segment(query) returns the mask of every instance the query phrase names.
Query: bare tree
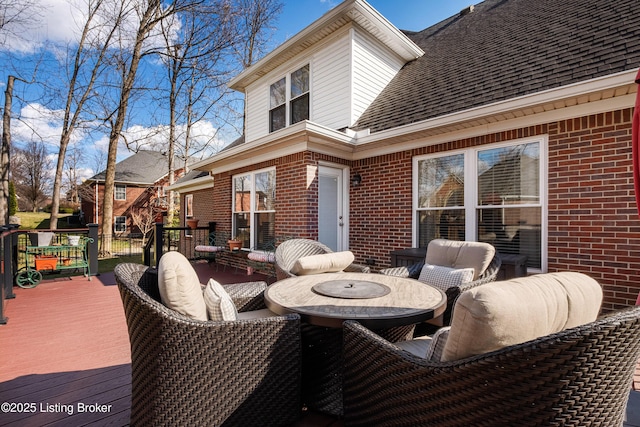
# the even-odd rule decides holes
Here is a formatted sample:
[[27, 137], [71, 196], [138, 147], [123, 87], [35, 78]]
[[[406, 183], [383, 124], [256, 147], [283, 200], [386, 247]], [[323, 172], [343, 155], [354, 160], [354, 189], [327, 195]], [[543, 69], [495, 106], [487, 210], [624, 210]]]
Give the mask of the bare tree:
[[51, 181], [46, 172], [51, 169], [52, 163], [49, 157], [43, 142], [35, 140], [26, 143], [26, 147], [22, 149], [15, 147], [13, 151], [12, 174], [13, 178], [16, 183], [16, 192], [20, 199], [24, 201], [22, 207], [36, 212], [43, 204], [47, 198], [49, 188]]
[[282, 10], [284, 4], [279, 0], [233, 0], [236, 8], [240, 12], [239, 17], [236, 22], [237, 25], [236, 32], [239, 38], [235, 45], [236, 54], [243, 68], [247, 68], [252, 65], [258, 59], [263, 56], [271, 35], [274, 29], [272, 25], [275, 20]]
[[80, 38], [73, 54], [73, 59], [70, 63], [69, 76], [59, 147], [59, 151], [54, 180], [50, 221], [52, 230], [56, 228], [60, 204], [60, 191], [62, 186], [63, 174], [67, 148], [73, 134], [81, 123], [85, 114], [85, 108], [88, 102], [94, 94], [94, 88], [98, 78], [104, 71], [106, 54], [116, 33], [120, 28], [125, 12], [124, 3], [117, 4], [117, 9], [106, 19], [106, 13], [102, 11], [112, 4], [103, 0], [87, 0], [85, 13], [86, 19], [82, 28]]
[[[196, 95], [200, 100], [204, 95], [205, 91], [217, 97], [204, 108], [208, 111], [223, 97], [227, 90], [222, 77], [227, 73], [218, 64], [235, 42], [234, 24], [234, 10], [228, 7], [228, 1], [222, 0], [194, 5], [181, 13], [161, 22], [162, 31], [165, 47], [162, 57], [167, 71], [169, 117], [168, 154], [168, 175], [169, 185], [173, 185], [175, 178], [175, 162], [178, 138], [178, 120], [181, 115], [186, 122], [185, 126], [184, 145], [181, 149], [186, 169], [189, 153], [191, 132], [194, 122], [195, 115]], [[168, 195], [168, 222], [172, 224], [175, 208], [175, 194], [171, 190]], [[180, 24], [176, 33], [178, 20]], [[178, 105], [182, 99], [182, 106]]]
[[143, 204], [136, 203], [130, 212], [131, 218], [133, 223], [140, 231], [143, 235], [143, 245], [145, 244], [149, 234], [153, 231], [155, 224], [157, 215], [160, 211], [156, 205], [157, 198], [153, 190], [155, 189], [147, 189], [143, 196], [145, 200]]
[[9, 199], [9, 181], [11, 141], [11, 114], [13, 95], [13, 89], [15, 77], [9, 74], [5, 94], [5, 100], [3, 118], [2, 143], [0, 153], [0, 219], [5, 224], [9, 224], [9, 211], [8, 207]]
[[79, 186], [78, 181], [79, 177], [78, 174], [79, 169], [84, 158], [84, 151], [79, 148], [77, 144], [74, 144], [68, 153], [65, 160], [66, 182], [64, 186], [68, 196], [66, 198], [75, 208], [80, 202], [78, 190]]
[[[140, 62], [144, 56], [154, 53], [153, 49], [145, 50], [144, 45], [154, 29], [161, 21], [190, 6], [201, 3], [201, 1], [173, 0], [165, 8], [160, 0], [132, 0], [132, 10], [136, 16], [137, 27], [130, 45], [122, 46], [116, 53], [114, 58], [115, 64], [120, 73], [120, 86], [114, 89], [118, 93], [115, 110], [105, 119], [110, 128], [109, 137], [109, 145], [107, 153], [107, 165], [105, 173], [105, 187], [102, 218], [102, 234], [107, 235], [113, 234], [113, 201], [115, 182], [115, 169], [118, 144], [121, 139], [130, 100], [133, 91]], [[103, 239], [102, 253], [110, 253], [109, 239]]]
[[37, 17], [43, 12], [39, 0], [0, 0], [0, 45], [6, 45], [9, 39], [21, 39], [25, 29], [34, 26], [38, 21]]

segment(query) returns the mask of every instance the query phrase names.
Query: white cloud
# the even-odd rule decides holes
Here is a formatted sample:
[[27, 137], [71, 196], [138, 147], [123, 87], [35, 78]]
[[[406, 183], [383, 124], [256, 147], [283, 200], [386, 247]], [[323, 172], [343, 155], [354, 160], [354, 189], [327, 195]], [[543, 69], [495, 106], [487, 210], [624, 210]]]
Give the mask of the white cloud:
[[[10, 28], [2, 34], [4, 47], [13, 51], [27, 54], [35, 52], [47, 45], [47, 49], [51, 50], [58, 56], [65, 53], [59, 50], [59, 46], [77, 43], [80, 37], [81, 31], [86, 19], [88, 8], [87, 4], [88, 0], [37, 0], [37, 6], [29, 20], [32, 24], [21, 23], [17, 26]], [[99, 39], [106, 35], [108, 26], [115, 22], [112, 13], [117, 10], [122, 0], [105, 0], [104, 5], [94, 19], [92, 34], [89, 38]], [[120, 35], [123, 46], [133, 45], [138, 25], [138, 16], [134, 12], [136, 3], [141, 3], [145, 0], [131, 0], [127, 7], [127, 16], [121, 28]], [[157, 26], [151, 36], [147, 41], [147, 45], [156, 44], [164, 45], [164, 41], [159, 35], [160, 30]], [[180, 26], [180, 21], [176, 20], [171, 25], [172, 38], [175, 38]]]

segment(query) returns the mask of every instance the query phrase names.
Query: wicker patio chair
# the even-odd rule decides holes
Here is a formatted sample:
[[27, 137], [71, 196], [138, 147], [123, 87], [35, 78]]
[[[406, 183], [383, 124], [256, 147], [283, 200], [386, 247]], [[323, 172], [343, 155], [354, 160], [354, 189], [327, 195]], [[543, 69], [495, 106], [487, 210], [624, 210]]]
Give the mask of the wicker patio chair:
[[[447, 307], [442, 317], [442, 325], [449, 325], [451, 321], [452, 311], [456, 300], [460, 294], [466, 290], [491, 282], [495, 281], [501, 266], [501, 260], [497, 250], [491, 261], [484, 271], [480, 273], [476, 279], [470, 282], [457, 286], [448, 287], [445, 291], [447, 298]], [[408, 266], [395, 267], [379, 270], [382, 274], [408, 278], [419, 279], [421, 271], [425, 264], [424, 260], [416, 264]], [[427, 249], [427, 253], [434, 246], [430, 245]]]
[[[277, 279], [280, 280], [296, 276], [290, 271], [298, 259], [306, 256], [324, 254], [333, 252], [330, 248], [319, 242], [307, 239], [291, 239], [284, 241], [277, 246], [275, 253], [275, 266]], [[361, 272], [366, 273], [370, 272], [370, 267], [353, 263], [344, 270], [350, 272]]]
[[[114, 271], [122, 299], [131, 342], [132, 380], [131, 425], [165, 425], [238, 426], [291, 425], [300, 415], [301, 348], [299, 315], [292, 315], [233, 321], [198, 321], [180, 314], [164, 306], [160, 301], [156, 270], [137, 264], [118, 264]], [[224, 285], [240, 311], [264, 308], [262, 294], [248, 294], [251, 284]], [[256, 282], [254, 288], [263, 291], [267, 285], [263, 282]]]
[[[346, 425], [407, 426], [570, 426], [601, 425], [621, 427], [637, 360], [640, 355], [640, 306], [614, 313], [587, 323], [575, 322], [576, 326], [495, 350], [462, 357], [430, 357], [429, 353], [418, 353], [411, 347], [390, 343], [353, 320], [344, 323], [344, 397]], [[456, 307], [465, 314], [455, 315], [449, 332], [451, 337], [458, 322], [458, 339], [463, 330], [474, 336], [465, 349], [476, 346], [476, 329], [469, 331], [470, 322], [475, 321], [464, 308]], [[572, 302], [560, 296], [558, 306], [581, 310], [582, 292], [580, 286], [574, 286], [575, 293]], [[536, 322], [531, 316], [516, 323], [519, 330], [528, 330], [527, 321]], [[505, 320], [522, 309], [522, 305], [512, 305], [508, 316], [498, 318]], [[474, 310], [488, 301], [486, 292], [478, 297]], [[557, 331], [558, 324], [538, 322], [537, 326]], [[469, 298], [476, 298], [469, 291], [459, 298], [468, 306]], [[443, 352], [460, 350], [460, 341], [455, 340], [453, 345]], [[597, 316], [599, 303], [586, 317]], [[534, 303], [531, 311], [545, 315]], [[435, 336], [431, 346], [440, 354]], [[504, 295], [505, 287], [496, 290]]]

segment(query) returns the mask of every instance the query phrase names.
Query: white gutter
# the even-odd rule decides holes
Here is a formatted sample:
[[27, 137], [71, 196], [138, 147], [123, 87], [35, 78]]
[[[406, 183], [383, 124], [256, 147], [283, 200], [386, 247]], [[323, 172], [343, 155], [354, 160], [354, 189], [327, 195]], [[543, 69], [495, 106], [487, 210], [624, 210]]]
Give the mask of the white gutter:
[[214, 179], [209, 175], [205, 176], [179, 183], [175, 183], [172, 185], [166, 187], [166, 190], [173, 191], [183, 192], [188, 191], [197, 191], [202, 190], [209, 189], [213, 188], [214, 183]]
[[638, 70], [630, 70], [611, 75], [527, 95], [474, 108], [440, 116], [415, 123], [409, 124], [378, 132], [358, 138], [355, 144], [362, 145], [386, 139], [392, 139], [412, 133], [435, 128], [478, 119], [483, 117], [492, 116], [507, 112], [555, 102], [562, 99], [571, 98], [618, 87], [626, 85], [634, 82]]

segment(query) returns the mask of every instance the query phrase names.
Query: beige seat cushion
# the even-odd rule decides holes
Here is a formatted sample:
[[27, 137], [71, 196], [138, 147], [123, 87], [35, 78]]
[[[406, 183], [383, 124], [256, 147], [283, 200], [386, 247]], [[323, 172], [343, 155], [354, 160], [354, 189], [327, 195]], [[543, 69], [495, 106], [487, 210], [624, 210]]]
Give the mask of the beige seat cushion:
[[223, 286], [214, 279], [210, 279], [204, 289], [203, 296], [206, 307], [209, 320], [218, 321], [232, 321], [237, 319], [238, 315], [237, 309], [232, 299]]
[[427, 250], [425, 262], [429, 264], [443, 266], [456, 269], [474, 268], [474, 276], [473, 280], [477, 280], [486, 269], [492, 260], [495, 254], [495, 248], [491, 245], [487, 243], [467, 241], [457, 241], [441, 239], [430, 240]]
[[442, 360], [447, 361], [456, 360], [496, 350], [508, 346], [525, 342], [566, 329], [594, 321], [599, 313], [602, 300], [602, 288], [594, 279], [581, 273], [559, 272], [489, 283], [463, 292], [457, 300], [453, 312], [450, 333], [445, 345]]
[[329, 272], [338, 272], [343, 270], [351, 264], [352, 264], [355, 258], [352, 252], [348, 251], [343, 251], [341, 252], [334, 252], [323, 254], [312, 255], [300, 258], [294, 264], [291, 270], [292, 273], [296, 275], [307, 275], [324, 273]]
[[254, 311], [239, 312], [237, 315], [237, 320], [250, 320], [266, 318], [270, 317], [279, 316], [277, 314], [265, 308], [266, 309], [252, 310]]
[[185, 256], [178, 252], [172, 251], [166, 253], [161, 257], [158, 268], [158, 285], [162, 303], [169, 308], [194, 319], [207, 321], [207, 312], [199, 279], [195, 271], [190, 263]]

